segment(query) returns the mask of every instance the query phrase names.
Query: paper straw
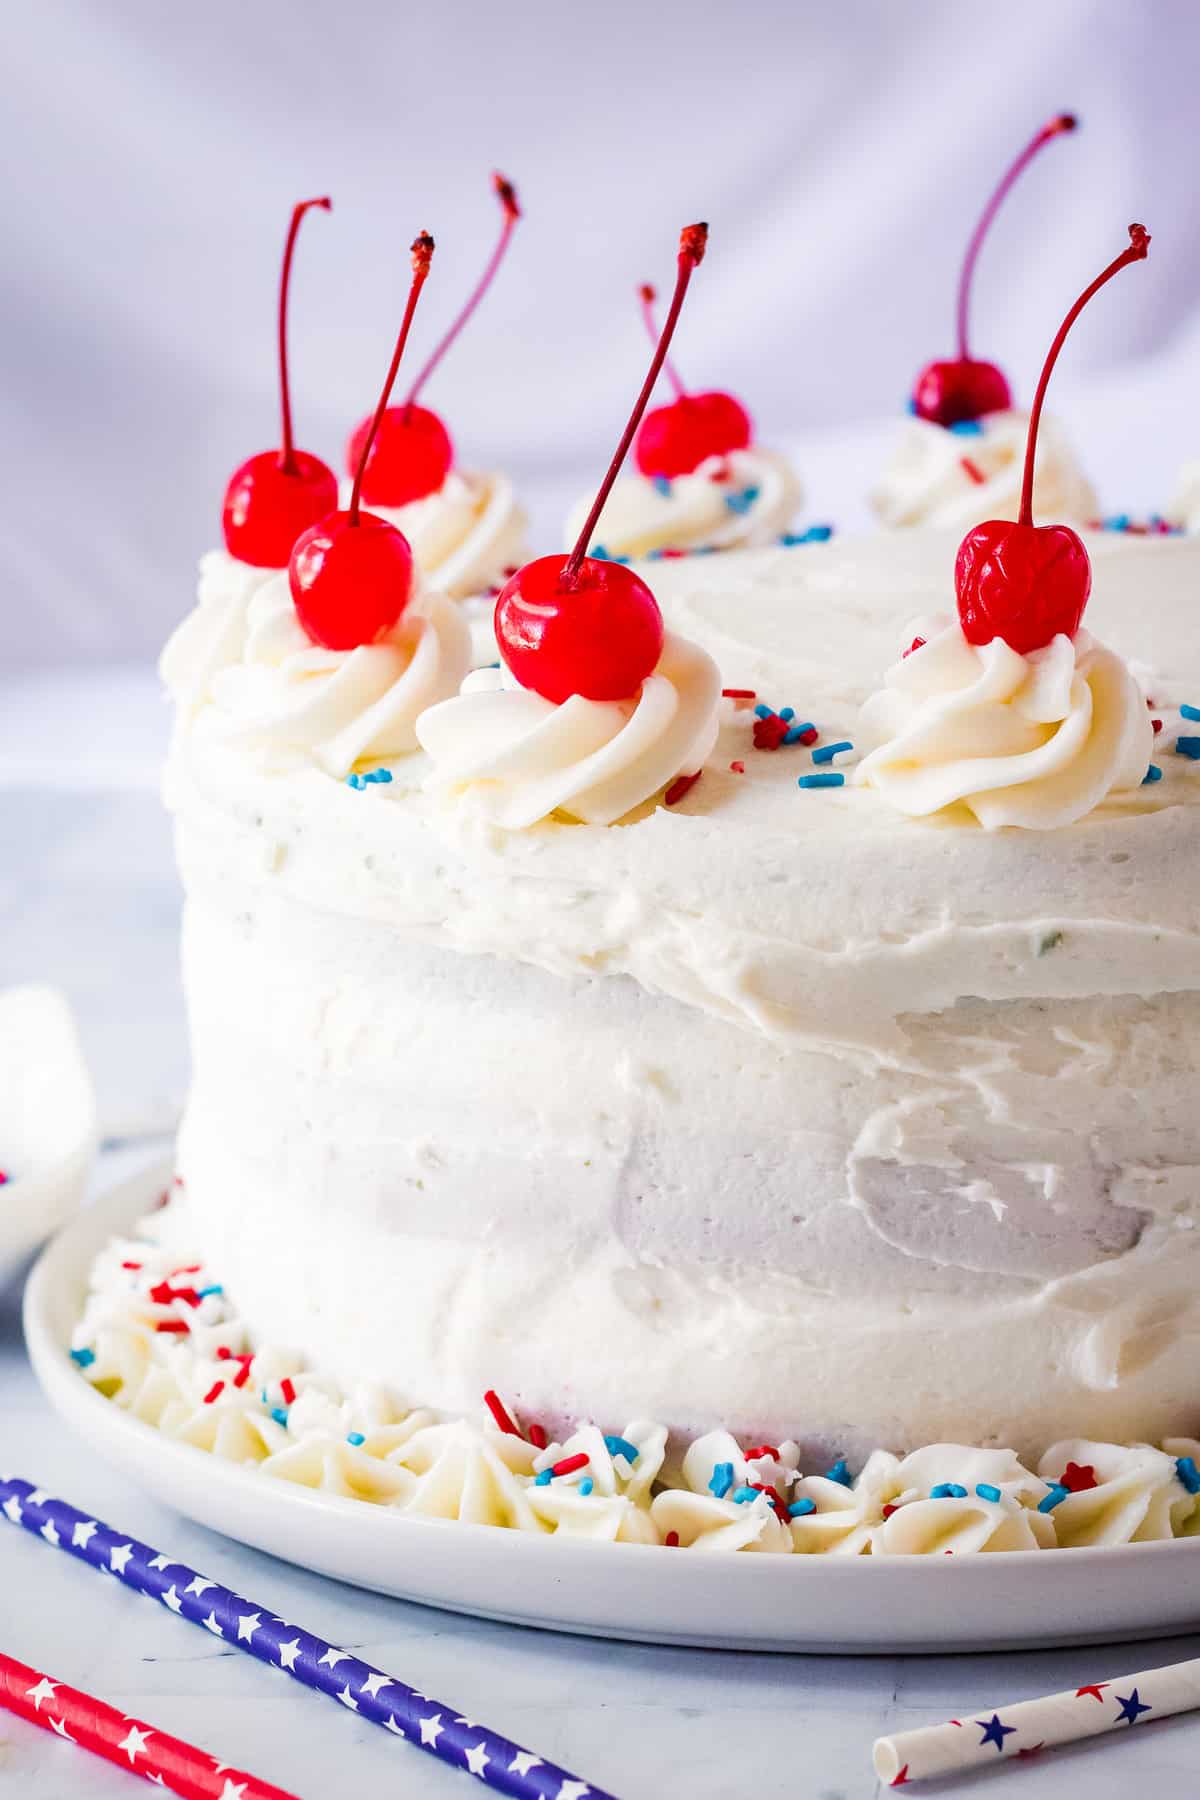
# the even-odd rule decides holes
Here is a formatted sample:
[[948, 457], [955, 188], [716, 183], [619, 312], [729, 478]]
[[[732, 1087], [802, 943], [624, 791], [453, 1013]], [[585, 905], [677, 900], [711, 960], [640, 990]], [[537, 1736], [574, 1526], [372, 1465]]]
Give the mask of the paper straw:
[[614, 1796], [575, 1777], [349, 1653], [148, 1546], [16, 1477], [0, 1477], [0, 1515], [162, 1605], [172, 1612], [334, 1700], [395, 1736], [517, 1800], [617, 1800]]
[[295, 1795], [222, 1763], [219, 1759], [5, 1655], [0, 1652], [0, 1706], [63, 1739], [103, 1757], [140, 1778], [191, 1800], [296, 1800]]
[[876, 1740], [873, 1755], [875, 1773], [894, 1787], [948, 1773], [994, 1766], [1002, 1759], [1028, 1759], [1040, 1750], [1113, 1732], [1200, 1706], [1200, 1658], [1085, 1685], [1050, 1696], [994, 1708], [986, 1707], [974, 1715]]

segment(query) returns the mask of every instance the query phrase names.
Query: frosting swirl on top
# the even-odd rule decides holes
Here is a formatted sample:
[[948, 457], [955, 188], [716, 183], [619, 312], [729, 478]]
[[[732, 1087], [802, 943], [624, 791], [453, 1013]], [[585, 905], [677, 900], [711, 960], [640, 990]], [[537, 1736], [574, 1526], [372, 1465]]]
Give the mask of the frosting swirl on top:
[[256, 752], [272, 768], [310, 759], [333, 775], [343, 776], [359, 763], [416, 749], [415, 720], [426, 707], [454, 693], [470, 665], [469, 633], [456, 607], [440, 595], [416, 592], [395, 627], [381, 641], [342, 652], [313, 645], [297, 619], [285, 571], [268, 572], [265, 579], [250, 583], [206, 560], [199, 605], [169, 640], [159, 668], [171, 694], [202, 731], [220, 741]]
[[[617, 480], [596, 527], [592, 542], [613, 557], [638, 558], [660, 549], [729, 548], [769, 544], [787, 529], [803, 497], [800, 483], [788, 460], [777, 452], [754, 446], [703, 461], [691, 474], [657, 482], [635, 474]], [[574, 544], [586, 520], [591, 501], [582, 501], [574, 508], [566, 524], [566, 542]]]
[[522, 829], [559, 811], [578, 822], [609, 825], [655, 795], [676, 776], [696, 772], [711, 752], [717, 736], [721, 678], [713, 660], [694, 644], [667, 633], [658, 666], [629, 701], [594, 701], [575, 694], [560, 706], [517, 684], [506, 669], [482, 669], [467, 678], [460, 695], [428, 709], [416, 722], [417, 737], [434, 762], [436, 785], [470, 794], [484, 817], [506, 829]]
[[401, 507], [372, 506], [373, 513], [398, 527], [405, 535], [429, 587], [458, 601], [475, 596], [500, 583], [508, 574], [528, 560], [527, 517], [516, 501], [512, 483], [502, 474], [477, 474], [452, 469], [439, 489]]
[[[922, 525], [964, 529], [984, 519], [1017, 519], [1029, 416], [1016, 410], [985, 415], [975, 433], [958, 432], [914, 417], [905, 423], [896, 452], [869, 500], [883, 524], [894, 527]], [[1035, 515], [1077, 522], [1095, 518], [1099, 509], [1096, 496], [1055, 421], [1042, 417], [1036, 453], [1034, 501]]]
[[1061, 634], [1045, 647], [1022, 657], [1000, 638], [979, 647], [968, 642], [957, 622], [938, 619], [917, 629], [926, 642], [887, 671], [885, 686], [866, 701], [860, 719], [865, 739], [876, 744], [857, 769], [857, 778], [909, 816], [926, 816], [961, 802], [984, 827], [1054, 828], [1082, 818], [1115, 790], [1138, 788], [1147, 772], [1154, 736], [1142, 691], [1126, 663], [1082, 630], [1073, 641]]

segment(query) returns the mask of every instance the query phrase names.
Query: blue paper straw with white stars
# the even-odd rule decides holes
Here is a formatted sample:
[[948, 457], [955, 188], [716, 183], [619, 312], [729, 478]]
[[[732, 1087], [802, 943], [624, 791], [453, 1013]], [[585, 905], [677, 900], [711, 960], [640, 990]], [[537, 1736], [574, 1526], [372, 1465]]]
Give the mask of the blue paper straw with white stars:
[[1028, 1759], [1054, 1747], [1092, 1737], [1127, 1731], [1136, 1725], [1200, 1707], [1200, 1658], [1092, 1683], [1054, 1695], [995, 1708], [988, 1707], [941, 1724], [877, 1739], [874, 1748], [874, 1771], [884, 1782], [896, 1787], [945, 1774], [995, 1766], [1004, 1759]]
[[447, 1764], [479, 1778], [489, 1788], [519, 1800], [615, 1800], [614, 1796], [577, 1778], [316, 1635], [299, 1628], [188, 1567], [16, 1477], [0, 1477], [0, 1515], [167, 1608], [174, 1613], [319, 1692]]

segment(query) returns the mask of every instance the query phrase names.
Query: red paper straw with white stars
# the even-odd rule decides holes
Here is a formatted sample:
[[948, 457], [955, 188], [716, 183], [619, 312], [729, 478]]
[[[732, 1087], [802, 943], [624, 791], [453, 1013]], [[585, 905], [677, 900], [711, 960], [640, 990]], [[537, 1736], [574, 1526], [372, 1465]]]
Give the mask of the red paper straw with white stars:
[[1135, 1725], [1200, 1707], [1200, 1658], [1090, 1684], [1063, 1693], [1004, 1706], [980, 1708], [978, 1714], [876, 1740], [873, 1755], [876, 1775], [894, 1787], [949, 1773], [995, 1766], [1004, 1759], [1027, 1759], [1055, 1746], [1129, 1729]]
[[67, 1741], [92, 1752], [163, 1789], [193, 1800], [297, 1800], [295, 1795], [224, 1764], [215, 1757], [123, 1713], [105, 1703], [0, 1653], [0, 1706]]

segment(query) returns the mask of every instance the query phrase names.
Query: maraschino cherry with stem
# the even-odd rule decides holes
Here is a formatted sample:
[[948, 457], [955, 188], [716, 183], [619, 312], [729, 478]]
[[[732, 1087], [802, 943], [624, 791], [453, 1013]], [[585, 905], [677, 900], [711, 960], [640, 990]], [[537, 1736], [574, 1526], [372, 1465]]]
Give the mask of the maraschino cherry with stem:
[[933, 361], [920, 372], [913, 394], [913, 410], [918, 417], [946, 427], [975, 420], [988, 413], [1009, 409], [1012, 397], [1006, 376], [994, 364], [972, 358], [969, 348], [968, 323], [972, 280], [980, 249], [1000, 206], [1021, 173], [1048, 142], [1077, 128], [1075, 115], [1061, 114], [1047, 122], [1034, 136], [1006, 171], [987, 203], [967, 247], [960, 274], [956, 309], [958, 349], [956, 359]]
[[[693, 472], [704, 461], [746, 448], [752, 441], [753, 426], [748, 412], [734, 396], [721, 391], [688, 392], [669, 358], [664, 360], [663, 369], [675, 393], [673, 402], [648, 412], [634, 442], [634, 455], [639, 472], [650, 478], [673, 479]], [[658, 333], [652, 308], [656, 297], [654, 287], [644, 283], [638, 290], [644, 319], [652, 344], [658, 340]]]
[[1090, 593], [1091, 569], [1086, 547], [1076, 532], [1063, 524], [1034, 527], [1032, 509], [1037, 436], [1046, 389], [1060, 350], [1077, 317], [1097, 292], [1122, 269], [1147, 257], [1151, 237], [1139, 223], [1129, 226], [1130, 244], [1083, 292], [1067, 314], [1052, 343], [1042, 370], [1030, 415], [1018, 520], [982, 522], [965, 535], [957, 555], [955, 574], [958, 614], [966, 640], [980, 646], [1000, 637], [1014, 650], [1025, 655], [1049, 644], [1057, 634], [1075, 637]]
[[657, 665], [664, 641], [663, 617], [651, 589], [627, 566], [586, 555], [592, 534], [630, 447], [667, 354], [691, 277], [706, 251], [707, 224], [685, 226], [680, 236], [674, 293], [645, 381], [589, 514], [570, 555], [548, 555], [524, 565], [501, 589], [494, 612], [495, 632], [501, 656], [519, 684], [558, 704], [575, 695], [602, 702], [631, 698]]
[[348, 509], [331, 511], [301, 535], [292, 549], [288, 567], [290, 589], [298, 619], [313, 643], [334, 651], [344, 651], [374, 643], [396, 625], [413, 592], [413, 556], [408, 540], [400, 530], [361, 507], [363, 476], [375, 434], [390, 397], [434, 250], [434, 239], [423, 232], [412, 243], [412, 281], [403, 318], [383, 388], [362, 446]]
[[363, 498], [370, 504], [397, 508], [423, 498], [441, 488], [453, 464], [453, 443], [439, 415], [417, 404], [417, 398], [478, 307], [500, 267], [521, 212], [514, 185], [500, 174], [493, 174], [493, 186], [503, 210], [500, 236], [474, 290], [416, 377], [403, 404], [363, 421], [352, 434], [347, 449], [348, 472], [353, 474], [361, 465], [364, 442], [370, 434], [374, 439], [362, 483]]
[[232, 474], [225, 493], [222, 520], [226, 547], [231, 555], [253, 566], [279, 568], [286, 566], [293, 545], [300, 534], [337, 504], [337, 477], [321, 459], [295, 447], [291, 411], [287, 333], [289, 291], [295, 243], [301, 221], [310, 208], [332, 209], [328, 196], [298, 202], [293, 210], [284, 250], [278, 304], [278, 348], [282, 420], [281, 448], [251, 456]]

